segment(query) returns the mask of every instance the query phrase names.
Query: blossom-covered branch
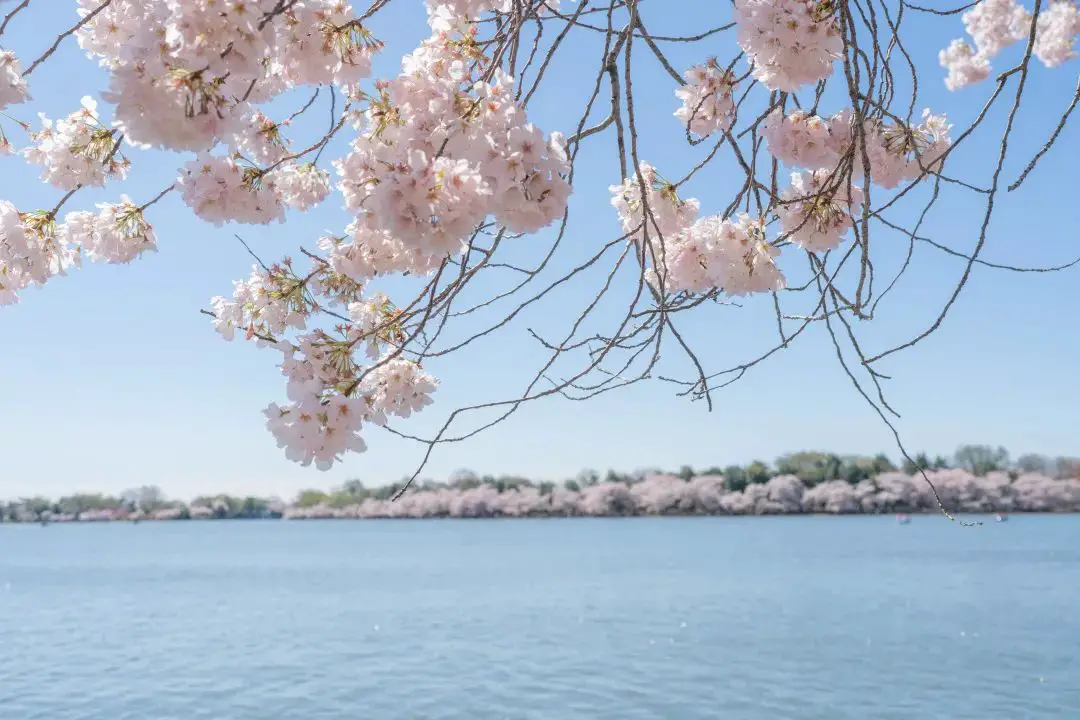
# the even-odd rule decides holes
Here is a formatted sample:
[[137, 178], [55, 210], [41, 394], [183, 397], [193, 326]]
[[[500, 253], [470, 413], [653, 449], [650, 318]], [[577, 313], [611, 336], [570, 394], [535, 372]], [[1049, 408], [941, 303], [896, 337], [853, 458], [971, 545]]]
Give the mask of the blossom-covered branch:
[[[1080, 19], [1075, 0], [1034, 0], [1029, 10], [1014, 0], [980, 0], [958, 17], [896, 0], [742, 0], [681, 35], [656, 35], [647, 30], [664, 3], [618, 0], [565, 8], [556, 0], [426, 0], [428, 38], [403, 52], [397, 76], [372, 79], [372, 57], [386, 50], [374, 29], [391, 2], [377, 0], [361, 10], [344, 0], [79, 0], [51, 43], [25, 70], [14, 53], [0, 50], [0, 128], [13, 109], [32, 102], [31, 83], [69, 37], [102, 67], [109, 84], [80, 108], [55, 123], [42, 115], [40, 129], [12, 120], [28, 137], [19, 153], [62, 198], [51, 210], [22, 209], [0, 200], [0, 303], [16, 303], [27, 288], [43, 285], [87, 260], [126, 264], [157, 247], [158, 237], [146, 214], [172, 189], [195, 215], [210, 224], [266, 225], [315, 208], [336, 192], [352, 219], [341, 231], [298, 240], [296, 258], [256, 259], [250, 276], [203, 309], [224, 339], [243, 338], [271, 351], [285, 378], [285, 401], [265, 407], [266, 424], [289, 459], [324, 469], [365, 448], [370, 429], [379, 427], [421, 443], [423, 459], [408, 481], [418, 478], [437, 445], [468, 439], [541, 397], [582, 400], [656, 376], [674, 383], [681, 394], [712, 404], [712, 395], [796, 341], [811, 324], [825, 328], [848, 379], [877, 414], [892, 427], [879, 361], [937, 331], [975, 268], [1049, 272], [988, 262], [982, 255], [993, 211], [1055, 144], [1076, 103], [1069, 103], [1049, 140], [1012, 186], [1002, 176], [1033, 59], [1052, 70], [1075, 58]], [[557, 291], [575, 282], [593, 282], [589, 297], [556, 334], [526, 328], [542, 356], [525, 388], [513, 397], [455, 408], [434, 433], [412, 433], [397, 424], [431, 405], [438, 385], [431, 366], [501, 329]], [[869, 321], [911, 262], [885, 283], [875, 276], [876, 232], [884, 231], [965, 259], [965, 270], [928, 328], [890, 349], [864, 350], [853, 320]], [[958, 39], [940, 52], [941, 82], [955, 92], [991, 80], [991, 64], [1012, 44], [1024, 51], [991, 82], [982, 109], [967, 128], [956, 130], [940, 109], [917, 112], [920, 76], [908, 18], [915, 14], [963, 28], [974, 44]], [[740, 303], [762, 303], [776, 313], [777, 345], [728, 368], [713, 368], [684, 332], [684, 313]], [[551, 75], [552, 64], [576, 42], [597, 56], [586, 97], [559, 99], [577, 118], [543, 130], [530, 121], [528, 105]], [[573, 233], [571, 195], [584, 146], [610, 152], [611, 237], [598, 240]], [[644, 100], [633, 68], [657, 62], [670, 83], [671, 142], [687, 143], [702, 155], [691, 167], [661, 167], [663, 158], [644, 157], [643, 119], [656, 103]], [[59, 214], [85, 188], [109, 188], [133, 178], [142, 149], [194, 154], [176, 161], [176, 181], [162, 191]], [[947, 190], [976, 197], [984, 206], [969, 253], [923, 233], [924, 218]], [[979, 132], [989, 112], [1011, 102], [991, 177], [959, 177], [948, 158]], [[717, 198], [700, 179], [706, 167], [723, 163], [742, 180], [734, 194]], [[328, 99], [329, 124], [304, 141], [294, 131], [321, 96]], [[31, 21], [39, 5], [22, 2], [5, 16], [0, 32]], [[532, 264], [506, 258], [535, 235], [543, 250]], [[393, 298], [374, 288], [386, 277], [413, 278], [414, 285]], [[672, 46], [695, 49], [700, 62], [681, 69], [667, 57]], [[661, 359], [675, 354], [690, 369], [687, 377], [668, 377]], [[0, 134], [0, 149], [14, 153], [13, 133]], [[586, 252], [568, 261], [567, 246]]]

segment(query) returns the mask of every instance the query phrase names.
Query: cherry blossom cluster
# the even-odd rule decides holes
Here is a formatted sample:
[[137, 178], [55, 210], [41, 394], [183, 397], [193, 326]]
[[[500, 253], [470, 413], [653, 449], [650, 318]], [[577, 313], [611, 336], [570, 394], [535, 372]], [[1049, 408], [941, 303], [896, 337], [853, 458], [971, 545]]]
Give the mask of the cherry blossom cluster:
[[[26, 101], [30, 97], [27, 85], [21, 74], [21, 66], [16, 56], [12, 53], [0, 48], [0, 112], [10, 105]], [[14, 148], [0, 126], [0, 155], [8, 155], [14, 152]]]
[[659, 236], [672, 237], [688, 228], [698, 217], [701, 203], [695, 198], [683, 199], [679, 197], [675, 185], [665, 180], [652, 165], [642, 161], [635, 176], [626, 179], [620, 184], [610, 186], [609, 190], [612, 195], [611, 204], [616, 208], [622, 230], [629, 238], [642, 240]]
[[[921, 124], [913, 125], [890, 119], [867, 119], [863, 124], [863, 139], [870, 164], [872, 181], [889, 190], [903, 182], [916, 180], [926, 172], [940, 171], [944, 156], [951, 146], [950, 127], [944, 116], [932, 114], [928, 109], [923, 112]], [[764, 124], [763, 135], [767, 141], [770, 154], [790, 167], [814, 170], [836, 170], [846, 155], [855, 155], [855, 173], [862, 167], [860, 156], [863, 142], [856, 142], [851, 108], [826, 119], [799, 110], [785, 116], [779, 108], [771, 113]]]
[[[494, 11], [507, 14], [514, 10], [514, 0], [427, 0], [426, 4], [429, 24], [434, 33], [439, 33], [463, 29], [470, 23], [480, 19], [484, 13]], [[558, 11], [562, 0], [545, 0], [544, 4], [532, 10], [542, 16], [546, 10]]]
[[20, 62], [14, 53], [0, 49], [0, 111], [9, 106], [23, 102], [30, 98], [28, 87], [22, 76], [22, 70]]
[[[309, 163], [285, 164], [288, 144], [280, 132], [285, 123], [274, 123], [249, 103], [263, 102], [299, 84], [335, 83], [348, 88], [371, 74], [371, 55], [382, 46], [355, 17], [350, 3], [314, 0], [282, 4], [273, 0], [220, 3], [208, 1], [166, 0], [156, 4], [117, 0], [78, 31], [81, 45], [111, 70], [111, 90], [102, 96], [116, 104], [114, 123], [132, 144], [200, 151], [200, 156], [185, 167], [178, 182], [183, 198], [199, 217], [219, 225], [230, 221], [263, 224], [284, 218], [284, 204], [303, 211], [322, 201], [330, 191], [329, 174]], [[233, 156], [215, 156], [206, 154], [219, 141], [225, 142]], [[81, 0], [84, 17], [98, 6], [93, 0]]]
[[78, 263], [79, 257], [76, 249], [59, 238], [54, 218], [46, 212], [21, 212], [9, 202], [0, 200], [0, 304], [13, 304], [19, 301], [18, 291], [33, 285], [43, 286], [52, 276], [64, 274], [68, 268]]
[[764, 122], [762, 135], [767, 142], [769, 154], [789, 167], [816, 169], [836, 167], [842, 154], [851, 146], [852, 132], [852, 113], [850, 108], [826, 119], [799, 109], [785, 116], [783, 109], [777, 108], [771, 112]]
[[383, 292], [348, 303], [347, 310], [351, 323], [349, 330], [349, 338], [359, 348], [362, 344], [367, 359], [374, 360], [378, 358], [386, 345], [399, 346], [405, 338], [403, 329], [395, 321], [401, 316], [390, 300]]
[[389, 415], [407, 419], [413, 412], [418, 412], [433, 402], [429, 395], [437, 389], [437, 381], [416, 363], [402, 357], [391, 357], [373, 367], [360, 386], [361, 392], [369, 408], [368, 419], [375, 424], [384, 425]]
[[[636, 176], [610, 188], [623, 231], [634, 241], [648, 240], [653, 266], [649, 278], [655, 288], [661, 280], [665, 289], [698, 293], [721, 289], [730, 296], [782, 289], [786, 282], [774, 263], [780, 248], [766, 241], [762, 222], [742, 215], [737, 223], [720, 217], [697, 220], [700, 203], [679, 198], [676, 186], [663, 180], [652, 166], [642, 163]], [[777, 240], [787, 240], [809, 253], [836, 249], [853, 225], [864, 201], [863, 189], [852, 181], [856, 145], [852, 110], [848, 108], [826, 119], [801, 110], [786, 115], [778, 107], [764, 121], [762, 133], [772, 157], [798, 171], [791, 173], [791, 185], [782, 191], [774, 208], [782, 232]], [[871, 170], [870, 179], [887, 190], [940, 169], [951, 142], [946, 118], [924, 111], [922, 124], [914, 126], [898, 121], [864, 120], [862, 133]]]
[[513, 99], [513, 79], [496, 69], [492, 83], [476, 79], [485, 62], [473, 28], [463, 33], [455, 31], [436, 33], [403, 61], [403, 73], [393, 80], [380, 83], [364, 115], [364, 130], [353, 141], [351, 152], [336, 165], [347, 207], [359, 216], [351, 228], [352, 243], [337, 244], [334, 252], [354, 259], [331, 258], [344, 271], [362, 271], [353, 277], [362, 282], [375, 273], [393, 271], [427, 272], [436, 260], [461, 250], [474, 229], [489, 216], [513, 233], [532, 233], [548, 225], [564, 213], [571, 188], [565, 177], [570, 169], [561, 134], [548, 137], [528, 121], [525, 112]]
[[674, 114], [691, 132], [705, 137], [715, 131], [725, 132], [730, 128], [734, 119], [735, 108], [732, 96], [735, 78], [731, 72], [719, 67], [715, 59], [710, 59], [707, 63], [692, 67], [685, 72], [686, 84], [676, 90], [676, 96], [684, 103]]
[[156, 250], [156, 240], [152, 227], [146, 220], [140, 207], [136, 206], [126, 196], [117, 204], [101, 203], [97, 213], [83, 211], [70, 213], [58, 224], [52, 212], [40, 211], [21, 212], [9, 202], [0, 201], [0, 306], [19, 302], [19, 291], [34, 285], [41, 286], [54, 276], [65, 275], [69, 268], [80, 265], [83, 254], [93, 261], [112, 263], [128, 263], [144, 252]]
[[[111, 80], [105, 99], [116, 104], [115, 124], [133, 144], [203, 152], [244, 126], [253, 102], [263, 102], [296, 85], [330, 83], [350, 85], [370, 75], [371, 56], [381, 46], [356, 19], [351, 3], [328, 0], [218, 2], [214, 0], [163, 0], [151, 3], [134, 0], [114, 0], [76, 32], [81, 46], [110, 70]], [[100, 0], [79, 0], [84, 18], [99, 9]]]
[[651, 276], [663, 280], [666, 289], [693, 293], [721, 289], [728, 296], [735, 297], [780, 290], [785, 286], [785, 279], [774, 262], [781, 250], [766, 240], [764, 221], [741, 212], [734, 221], [717, 215], [703, 218], [672, 238], [666, 252], [667, 260], [660, 272], [654, 272]]
[[877, 119], [867, 122], [865, 131], [867, 152], [871, 168], [871, 179], [883, 188], [891, 189], [906, 181], [915, 181], [927, 172], [939, 172], [943, 164], [945, 155], [951, 146], [950, 125], [944, 115], [935, 115], [928, 109], [924, 109], [920, 125], [909, 125], [898, 121]]
[[799, 110], [786, 116], [778, 107], [766, 119], [762, 133], [773, 157], [792, 168], [808, 168], [791, 174], [792, 184], [782, 192], [776, 210], [785, 239], [810, 252], [823, 252], [837, 247], [853, 223], [854, 215], [863, 201], [862, 190], [848, 181], [851, 176], [849, 168], [841, 163], [841, 159], [852, 147], [853, 131], [852, 112], [849, 108], [827, 119]]
[[230, 151], [259, 166], [270, 166], [285, 159], [288, 153], [288, 140], [282, 131], [290, 121], [275, 122], [260, 111], [256, 110], [249, 115], [245, 124], [237, 129], [227, 141]]
[[371, 215], [362, 215], [345, 228], [345, 236], [325, 236], [319, 240], [318, 248], [327, 254], [331, 266], [335, 271], [351, 278], [363, 279], [391, 273], [411, 273], [424, 276], [436, 269], [443, 260], [443, 256], [435, 254], [425, 249], [412, 246], [388, 232], [379, 228]]
[[835, 18], [836, 3], [831, 0], [734, 0], [738, 44], [745, 51], [753, 67], [753, 76], [770, 90], [793, 92], [802, 86], [825, 79], [833, 72], [833, 63], [843, 53], [843, 40]]
[[[232, 301], [216, 297], [212, 302], [217, 329], [229, 340], [242, 327], [247, 335], [282, 352], [281, 370], [286, 379], [288, 405], [270, 404], [264, 412], [268, 420], [267, 426], [290, 459], [326, 470], [346, 452], [362, 452], [366, 446], [361, 434], [364, 424], [385, 425], [389, 416], [406, 418], [430, 404], [438, 383], [416, 363], [401, 354], [407, 337], [400, 323], [400, 313], [385, 295], [374, 295], [347, 303], [349, 322], [337, 326], [333, 334], [317, 329], [301, 334], [292, 342], [280, 336], [289, 328], [304, 329], [306, 317], [313, 312], [317, 293], [336, 301], [359, 295], [359, 286], [349, 286], [346, 292], [335, 292], [345, 280], [325, 265], [303, 278], [297, 277], [288, 265], [264, 270], [256, 266], [248, 283], [237, 283]], [[357, 362], [358, 350], [374, 363]]]
[[312, 390], [327, 380], [322, 373], [333, 361], [334, 352], [321, 346], [321, 337], [304, 338], [299, 347], [289, 346], [284, 349], [283, 373], [288, 377], [289, 395], [298, 399], [284, 407], [274, 403], [266, 408], [267, 426], [288, 458], [306, 466], [314, 463], [319, 470], [329, 469], [346, 452], [363, 452], [367, 446], [360, 433], [364, 423], [385, 424], [387, 414], [404, 418], [430, 404], [430, 395], [438, 384], [415, 363], [399, 358], [390, 358], [371, 369], [352, 392], [358, 394], [321, 396]]
[[958, 38], [952, 40], [948, 46], [939, 52], [939, 64], [948, 70], [945, 80], [946, 87], [950, 90], [956, 90], [963, 87], [981, 82], [990, 76], [991, 66], [986, 56], [978, 52], [968, 43], [962, 39]]
[[357, 365], [352, 358], [357, 343], [372, 339], [362, 328], [370, 324], [372, 311], [379, 312], [380, 325], [385, 303], [350, 305], [350, 312], [361, 327], [347, 326], [339, 328], [342, 338], [334, 338], [320, 329], [300, 336], [295, 344], [282, 340], [275, 345], [283, 354], [281, 369], [287, 380], [287, 394], [292, 403], [284, 407], [272, 402], [264, 412], [268, 419], [268, 427], [289, 458], [305, 465], [315, 463], [318, 468], [327, 469], [347, 451], [362, 452], [367, 448], [360, 432], [365, 422], [384, 426], [389, 416], [405, 418], [431, 404], [431, 395], [438, 383], [416, 363], [395, 354], [388, 354], [371, 366]]
[[22, 151], [28, 162], [42, 167], [41, 179], [62, 190], [70, 190], [78, 186], [103, 186], [109, 177], [125, 179], [131, 163], [118, 153], [119, 143], [114, 130], [103, 125], [97, 115], [97, 103], [88, 96], [82, 99], [82, 109], [54, 123], [43, 114], [39, 114], [44, 129], [31, 135], [34, 144]]
[[58, 236], [73, 246], [78, 246], [91, 261], [113, 264], [127, 264], [145, 252], [157, 250], [156, 237], [151, 225], [147, 222], [141, 208], [132, 203], [128, 196], [121, 196], [121, 203], [98, 203], [99, 213], [80, 211], [68, 213], [58, 229]]
[[1055, 0], [1042, 10], [1038, 19], [1033, 53], [1047, 68], [1055, 68], [1067, 61], [1080, 56], [1075, 47], [1077, 39], [1080, 34], [1080, 7], [1075, 0]]
[[664, 180], [652, 165], [642, 163], [634, 177], [610, 188], [621, 226], [628, 237], [647, 246], [653, 266], [645, 277], [656, 291], [684, 291], [694, 293], [722, 289], [729, 297], [772, 291], [784, 287], [784, 278], [774, 263], [780, 249], [766, 241], [763, 222], [743, 213], [734, 221], [717, 216], [698, 219], [699, 200], [680, 198], [674, 185]]
[[293, 273], [290, 262], [264, 269], [258, 265], [253, 266], [249, 279], [234, 281], [233, 295], [231, 300], [218, 296], [211, 299], [214, 329], [227, 340], [232, 340], [237, 330], [244, 332], [248, 338], [275, 338], [289, 328], [301, 330], [306, 329], [306, 318], [312, 309], [303, 280]]
[[297, 163], [290, 162], [282, 165], [271, 173], [273, 187], [282, 203], [299, 211], [305, 211], [321, 203], [331, 192], [331, 180], [329, 172], [318, 167], [312, 162]]
[[[285, 23], [273, 23], [279, 36], [275, 45], [277, 50], [268, 66], [268, 75], [278, 77], [282, 87], [301, 85], [335, 84], [347, 88], [370, 76], [372, 57], [382, 46], [357, 19], [351, 4], [337, 0], [305, 0], [295, 3], [286, 3]], [[263, 92], [270, 93], [274, 89], [272, 85]]]
[[[911, 125], [892, 119], [867, 119], [863, 125], [863, 133], [873, 181], [887, 189], [895, 188], [900, 182], [915, 180], [925, 172], [938, 172], [951, 143], [950, 126], [943, 115], [933, 115], [929, 109], [923, 111], [921, 124]], [[800, 110], [785, 116], [778, 107], [764, 122], [763, 137], [767, 140], [769, 153], [778, 160], [793, 168], [835, 170], [845, 155], [861, 153], [862, 142], [856, 142], [851, 109], [847, 109], [827, 119]], [[861, 166], [861, 160], [855, 160], [856, 172]]]
[[[1026, 39], [1031, 35], [1032, 15], [1015, 0], [982, 0], [962, 16], [965, 30], [974, 43], [974, 47], [963, 39], [955, 39], [944, 49], [939, 52], [939, 62], [948, 72], [944, 83], [951, 91], [986, 80], [991, 71], [990, 61], [1003, 50]], [[1053, 68], [1078, 56], [1074, 46], [1080, 31], [1080, 11], [1075, 0], [1052, 0], [1042, 6], [1035, 27], [1035, 38], [1032, 52], [1046, 67]]]
[[333, 351], [324, 349], [319, 332], [300, 339], [298, 346], [282, 341], [280, 348], [283, 354], [281, 369], [287, 380], [287, 395], [293, 402], [285, 407], [272, 402], [264, 411], [268, 428], [289, 459], [306, 466], [314, 462], [319, 469], [329, 469], [344, 452], [364, 452], [367, 445], [359, 435], [368, 405], [363, 397], [339, 394], [326, 397], [320, 392], [326, 381], [321, 372], [332, 367]]
[[1014, 0], [980, 0], [973, 8], [964, 14], [961, 18], [967, 33], [973, 40], [978, 53], [989, 60], [1006, 48], [1027, 37], [1030, 31], [1031, 15]]
[[199, 218], [218, 226], [230, 221], [259, 224], [267, 224], [273, 221], [284, 222], [284, 211], [271, 179], [265, 178], [258, 169], [252, 166], [245, 166], [233, 156], [217, 156], [201, 152], [197, 157], [184, 165], [177, 181], [183, 200]]
[[863, 201], [863, 193], [860, 188], [849, 183], [850, 175], [835, 173], [824, 169], [813, 171], [798, 171], [791, 174], [791, 185], [781, 194], [781, 201], [776, 210], [785, 237], [798, 246], [809, 252], [824, 252], [836, 248], [853, 224], [853, 219]]
[[[439, 33], [461, 28], [470, 22], [477, 20], [486, 12], [494, 11], [509, 12], [513, 5], [513, 0], [427, 0], [426, 4], [429, 25], [435, 33]], [[556, 1], [555, 8], [559, 7]]]
[[218, 226], [228, 221], [256, 224], [284, 221], [285, 205], [303, 212], [321, 203], [331, 193], [332, 185], [329, 172], [320, 168], [313, 162], [295, 162], [287, 152], [288, 141], [281, 134], [282, 124], [276, 124], [260, 112], [251, 114], [250, 120], [231, 140], [232, 154], [223, 156], [201, 153], [185, 166], [177, 182], [184, 200], [197, 216]]
[[[336, 305], [359, 294], [359, 286], [351, 285], [324, 264], [304, 276], [297, 275], [288, 259], [267, 269], [255, 264], [248, 280], [235, 282], [232, 298], [216, 297], [211, 300], [214, 327], [226, 340], [233, 340], [238, 332], [282, 353], [281, 370], [286, 379], [287, 406], [273, 403], [266, 408], [267, 426], [290, 459], [326, 470], [347, 451], [361, 452], [366, 448], [360, 432], [364, 423], [385, 424], [389, 415], [405, 418], [429, 404], [437, 383], [414, 362], [400, 356], [400, 349], [406, 338], [398, 320], [400, 314], [385, 295], [375, 295], [347, 303], [349, 322], [338, 326], [334, 335], [318, 328], [307, 332], [307, 320], [316, 312], [317, 295]], [[358, 349], [376, 363], [366, 364], [355, 361]], [[293, 342], [284, 336], [290, 331], [302, 331]]]

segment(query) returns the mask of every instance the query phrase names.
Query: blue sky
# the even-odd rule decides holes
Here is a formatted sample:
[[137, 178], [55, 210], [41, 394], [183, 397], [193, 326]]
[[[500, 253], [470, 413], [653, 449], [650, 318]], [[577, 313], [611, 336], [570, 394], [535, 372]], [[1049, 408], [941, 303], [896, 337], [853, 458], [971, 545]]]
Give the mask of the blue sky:
[[[348, 223], [338, 195], [313, 212], [271, 227], [212, 226], [195, 219], [174, 193], [149, 211], [161, 249], [129, 266], [87, 266], [24, 295], [21, 305], [0, 309], [3, 372], [0, 376], [0, 497], [125, 488], [154, 482], [181, 499], [212, 491], [291, 496], [300, 488], [332, 486], [352, 477], [383, 484], [413, 472], [423, 448], [373, 428], [367, 435], [369, 450], [324, 473], [288, 462], [264, 427], [261, 408], [285, 395], [272, 352], [221, 340], [199, 312], [214, 294], [231, 294], [232, 280], [248, 275], [252, 261], [232, 235], [238, 231], [266, 260], [275, 260]], [[839, 365], [824, 327], [814, 327], [787, 349], [714, 396], [714, 411], [676, 396], [674, 386], [656, 379], [582, 403], [550, 397], [524, 406], [506, 422], [466, 442], [438, 447], [422, 475], [439, 479], [460, 468], [560, 480], [583, 468], [700, 467], [763, 460], [800, 448], [898, 456], [891, 433], [855, 391]], [[1077, 272], [1020, 275], [982, 267], [978, 269], [941, 329], [919, 345], [882, 362], [888, 396], [902, 418], [896, 422], [909, 449], [949, 455], [962, 442], [1000, 443], [1016, 453], [1079, 454], [1077, 423]], [[428, 435], [458, 406], [516, 396], [546, 357], [525, 328], [554, 333], [579, 313], [605, 269], [581, 278], [497, 334], [427, 366], [443, 381], [432, 406], [400, 429]], [[1001, 197], [982, 257], [990, 262], [1031, 266], [1064, 264], [1080, 254], [1074, 167], [1080, 144], [1074, 122], [1023, 187]], [[876, 354], [929, 326], [962, 271], [964, 262], [918, 244], [910, 270], [872, 321], [856, 327], [865, 348]], [[702, 158], [710, 144], [687, 148], [675, 111], [674, 84], [640, 42], [633, 56], [642, 157], [676, 178]], [[712, 372], [746, 360], [777, 343], [770, 299], [743, 302], [743, 307], [705, 306], [679, 320], [681, 330]], [[607, 187], [620, 180], [609, 135], [581, 151], [570, 228], [557, 269], [565, 269], [619, 234]], [[992, 91], [992, 82], [952, 94], [945, 90], [935, 53], [963, 30], [959, 18], [909, 18], [905, 37], [922, 78], [917, 106], [946, 112], [959, 131], [972, 119]], [[592, 84], [600, 48], [595, 38], [581, 34], [552, 63], [545, 88], [530, 103], [530, 117], [546, 131], [571, 132]], [[1051, 71], [1035, 63], [1004, 177], [1010, 183], [1049, 134], [1074, 92], [1076, 63]], [[32, 75], [33, 104], [8, 110], [24, 121], [40, 110], [55, 118], [76, 109], [82, 94], [97, 95], [107, 80], [69, 38], [53, 59]], [[167, 185], [188, 156], [128, 151], [136, 166], [129, 182], [75, 195], [67, 210], [84, 209], [124, 192], [143, 203]], [[927, 218], [923, 233], [963, 251], [974, 246], [983, 210], [978, 198], [949, 190]], [[388, 49], [375, 65], [378, 76], [396, 74], [399, 58], [426, 34], [421, 2], [395, 2], [371, 24]], [[642, 5], [653, 34], [685, 34], [725, 22], [727, 10], [704, 1]], [[989, 178], [1005, 116], [1003, 105], [950, 161], [950, 174], [983, 184]], [[50, 16], [31, 5], [0, 41], [29, 64], [76, 15]], [[52, 206], [61, 193], [43, 185], [19, 156], [0, 159], [0, 195], [23, 209]], [[688, 188], [707, 214], [722, 212], [741, 176], [725, 153]], [[668, 56], [679, 70], [715, 54], [725, 63], [737, 52], [730, 31], [693, 46], [674, 46]], [[905, 238], [878, 230], [873, 252], [883, 286], [908, 251]], [[633, 277], [622, 273], [616, 298], [598, 308], [597, 324], [617, 318], [619, 299], [634, 295]], [[536, 258], [551, 234], [516, 241], [511, 258]], [[661, 371], [686, 377], [687, 363], [672, 351]], [[494, 274], [473, 292], [497, 293], [511, 278]], [[322, 100], [312, 111], [312, 134], [328, 120]], [[307, 96], [284, 97], [279, 116], [300, 106]], [[1021, 49], [1015, 48], [996, 60], [995, 71], [1007, 69]], [[906, 222], [921, 204], [901, 205], [893, 219]], [[26, 136], [5, 118], [3, 128], [18, 146]], [[454, 337], [477, 328], [467, 320]]]

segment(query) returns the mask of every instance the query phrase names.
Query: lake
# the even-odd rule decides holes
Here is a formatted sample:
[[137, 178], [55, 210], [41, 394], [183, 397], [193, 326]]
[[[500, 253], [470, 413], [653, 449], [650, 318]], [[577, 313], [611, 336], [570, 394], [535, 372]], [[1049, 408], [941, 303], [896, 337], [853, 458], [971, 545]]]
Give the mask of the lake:
[[353, 720], [418, 718], [596, 720], [731, 718], [752, 720], [807, 719], [1080, 718], [1080, 516], [1014, 516], [1007, 522], [966, 529], [929, 514], [902, 526], [888, 517], [755, 517], [514, 520], [172, 522], [99, 525], [0, 526], [0, 717], [15, 720]]

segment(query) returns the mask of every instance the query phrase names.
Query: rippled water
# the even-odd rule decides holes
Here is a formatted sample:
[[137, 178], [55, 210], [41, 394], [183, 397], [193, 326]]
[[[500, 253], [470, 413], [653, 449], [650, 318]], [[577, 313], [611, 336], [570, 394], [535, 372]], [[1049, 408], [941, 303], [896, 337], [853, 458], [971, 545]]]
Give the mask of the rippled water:
[[902, 527], [891, 518], [687, 518], [482, 521], [232, 522], [0, 527], [0, 718], [15, 720], [483, 718], [618, 719], [1077, 718], [1080, 711], [1080, 517], [1015, 517], [1008, 523], [965, 529], [928, 515]]

